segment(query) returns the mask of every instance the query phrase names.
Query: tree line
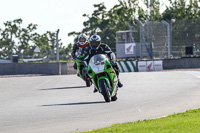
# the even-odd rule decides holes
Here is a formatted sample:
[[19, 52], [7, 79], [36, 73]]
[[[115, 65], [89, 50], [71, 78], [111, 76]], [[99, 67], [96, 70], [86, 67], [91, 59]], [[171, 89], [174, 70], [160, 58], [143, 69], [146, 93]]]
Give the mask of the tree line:
[[[46, 31], [46, 33], [42, 34], [37, 33], [37, 24], [33, 24], [31, 23], [26, 27], [21, 27], [23, 20], [21, 19], [16, 19], [12, 21], [8, 21], [4, 23], [5, 28], [4, 29], [0, 29], [0, 58], [9, 58], [11, 54], [11, 47], [13, 50], [13, 54], [20, 55], [23, 53], [24, 56], [29, 56], [29, 58], [30, 58], [37, 55], [38, 57], [42, 57], [50, 55], [55, 55], [54, 48], [55, 50], [56, 40], [56, 31], [54, 32], [50, 31]], [[63, 44], [60, 39], [58, 42], [59, 49], [59, 53], [60, 55], [64, 55], [69, 54], [71, 47], [72, 43], [67, 47], [63, 46]], [[41, 49], [39, 53], [35, 53], [34, 51], [37, 46]], [[12, 48], [11, 46], [12, 43]]]
[[[135, 29], [139, 28], [136, 20], [140, 20], [144, 24], [148, 19], [154, 21], [159, 21], [164, 20], [169, 22], [173, 19], [187, 20], [188, 19], [196, 19], [200, 17], [200, 0], [190, 0], [188, 4], [185, 0], [168, 0], [171, 5], [165, 5], [166, 9], [162, 13], [160, 12], [161, 4], [158, 0], [151, 0], [151, 17], [147, 18], [147, 11], [144, 7], [139, 4], [138, 0], [118, 0], [118, 4], [115, 5], [110, 9], [108, 11], [104, 3], [94, 4], [94, 10], [92, 14], [83, 14], [83, 17], [87, 17], [87, 20], [83, 22], [84, 28], [80, 31], [73, 31], [67, 34], [70, 36], [78, 36], [81, 33], [85, 33], [89, 36], [96, 34], [101, 36], [103, 42], [107, 43], [111, 47], [115, 47], [116, 41], [115, 43], [116, 32], [122, 30], [128, 30], [127, 22]], [[37, 28], [37, 24], [30, 24], [25, 28], [21, 28], [22, 19], [17, 19], [13, 21], [8, 21], [4, 23], [5, 28], [0, 30], [0, 58], [7, 58], [10, 56], [11, 48], [11, 32], [14, 39], [12, 40], [13, 48], [14, 53], [18, 55], [24, 50], [24, 54], [27, 55], [34, 56], [34, 50], [36, 46], [39, 46], [41, 51], [38, 56], [43, 56], [50, 55], [56, 43], [56, 32], [47, 31], [46, 33], [40, 34], [36, 32]], [[72, 48], [73, 44], [68, 44], [68, 47], [63, 46], [62, 40], [60, 38], [59, 42], [60, 54], [64, 54], [69, 55]], [[147, 6], [147, 0], [142, 0], [146, 4]], [[74, 40], [74, 44], [77, 40], [77, 37]]]
[[[160, 12], [161, 8], [161, 3], [157, 0], [151, 0], [151, 6], [147, 2], [147, 0], [142, 0], [142, 2], [149, 5], [149, 9], [151, 8], [151, 12], [140, 5], [138, 0], [118, 0], [119, 2], [117, 5], [113, 6], [110, 10], [106, 10], [104, 3], [97, 4], [93, 4], [95, 9], [92, 14], [83, 14], [83, 17], [87, 17], [87, 21], [83, 22], [84, 28], [80, 31], [75, 31], [71, 32], [68, 34], [69, 36], [81, 34], [79, 33], [85, 33], [90, 36], [93, 34], [97, 34], [101, 36], [103, 42], [107, 43], [110, 47], [115, 47], [116, 41], [116, 32], [122, 30], [129, 30], [128, 26], [126, 25], [127, 21], [132, 27], [132, 29], [139, 31], [139, 26], [136, 20], [140, 20], [143, 24], [147, 21], [147, 18], [150, 22], [150, 20], [159, 22], [162, 20], [164, 20], [170, 23], [172, 19], [177, 20], [183, 20], [183, 24], [179, 24], [179, 27], [175, 27], [175, 29], [183, 29], [179, 31], [178, 30], [172, 35], [176, 36], [178, 36], [182, 33], [187, 31], [191, 25], [185, 25], [184, 22], [189, 19], [193, 20], [196, 19], [200, 18], [200, 1], [198, 0], [190, 0], [188, 4], [186, 1], [188, 0], [168, 0], [170, 4], [169, 5], [165, 5], [165, 9], [162, 13]], [[200, 33], [196, 33], [194, 34], [199, 34], [200, 37]], [[139, 32], [138, 34], [138, 39], [139, 37]], [[147, 14], [148, 11], [149, 17]]]

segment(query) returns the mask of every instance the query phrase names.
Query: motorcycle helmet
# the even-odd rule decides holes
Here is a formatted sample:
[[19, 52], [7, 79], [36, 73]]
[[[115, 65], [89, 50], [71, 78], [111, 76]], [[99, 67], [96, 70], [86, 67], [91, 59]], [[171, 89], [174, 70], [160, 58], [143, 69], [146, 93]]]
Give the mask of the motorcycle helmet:
[[84, 45], [85, 44], [87, 40], [87, 36], [84, 34], [80, 34], [78, 37], [78, 41], [80, 45]]
[[89, 40], [90, 41], [90, 45], [92, 49], [97, 49], [101, 41], [101, 40], [100, 36], [96, 35], [92, 35]]

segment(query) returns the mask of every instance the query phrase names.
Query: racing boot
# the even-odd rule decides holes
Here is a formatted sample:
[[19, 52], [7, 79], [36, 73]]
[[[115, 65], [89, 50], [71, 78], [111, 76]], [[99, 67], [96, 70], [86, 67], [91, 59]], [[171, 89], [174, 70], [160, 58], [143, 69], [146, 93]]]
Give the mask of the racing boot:
[[80, 75], [81, 74], [77, 73], [77, 76], [80, 77]]
[[123, 87], [123, 85], [118, 79], [118, 86], [119, 88]]
[[74, 69], [77, 70], [77, 63], [75, 62], [73, 66]]
[[97, 91], [96, 87], [94, 87], [94, 89], [93, 93], [96, 93]]

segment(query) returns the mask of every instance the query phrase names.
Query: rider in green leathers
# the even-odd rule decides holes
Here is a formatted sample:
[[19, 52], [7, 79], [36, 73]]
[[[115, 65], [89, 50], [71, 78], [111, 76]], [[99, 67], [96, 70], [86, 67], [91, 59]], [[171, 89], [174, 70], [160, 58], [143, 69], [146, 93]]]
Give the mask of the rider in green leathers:
[[[76, 60], [77, 56], [78, 54], [78, 56], [82, 55], [83, 57], [84, 52], [87, 46], [88, 48], [89, 44], [87, 41], [87, 36], [86, 35], [82, 33], [82, 35], [81, 33], [78, 37], [78, 42], [76, 44], [75, 43], [71, 52], [71, 55], [74, 60]], [[73, 68], [74, 66], [74, 69], [77, 69], [77, 65], [75, 61]]]

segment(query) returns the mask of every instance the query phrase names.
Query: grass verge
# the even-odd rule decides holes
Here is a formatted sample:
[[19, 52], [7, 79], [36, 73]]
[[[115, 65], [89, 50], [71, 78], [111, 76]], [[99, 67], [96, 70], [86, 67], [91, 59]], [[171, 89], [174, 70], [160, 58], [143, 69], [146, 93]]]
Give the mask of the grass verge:
[[156, 119], [151, 119], [140, 121], [121, 124], [115, 124], [109, 127], [103, 128], [85, 132], [82, 133], [200, 133], [200, 109], [196, 109], [194, 110], [190, 110], [183, 113], [181, 113], [170, 115], [169, 116]]

